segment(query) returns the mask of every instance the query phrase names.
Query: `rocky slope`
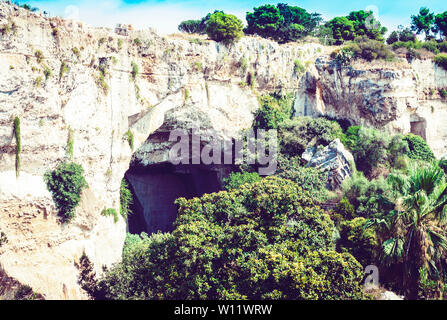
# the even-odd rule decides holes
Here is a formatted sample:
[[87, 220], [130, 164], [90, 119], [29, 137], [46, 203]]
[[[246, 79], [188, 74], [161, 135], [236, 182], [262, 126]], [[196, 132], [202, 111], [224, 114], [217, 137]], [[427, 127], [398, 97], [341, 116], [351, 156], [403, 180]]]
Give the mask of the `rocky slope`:
[[[133, 155], [148, 164], [166, 161], [168, 145], [153, 133], [174, 128], [200, 128], [201, 132], [212, 130], [223, 138], [236, 137], [241, 129], [250, 128], [258, 103], [258, 94], [281, 91], [295, 93], [295, 115], [325, 114], [404, 133], [424, 129], [428, 141], [438, 156], [447, 152], [445, 122], [447, 115], [445, 102], [436, 94], [430, 95], [432, 89], [447, 87], [447, 74], [428, 61], [415, 61], [404, 68], [386, 67], [378, 69], [367, 67], [338, 69], [329, 62], [326, 54], [333, 50], [317, 44], [296, 44], [280, 45], [264, 39], [246, 37], [230, 48], [208, 40], [182, 36], [161, 37], [150, 30], [130, 32], [128, 36], [117, 35], [113, 30], [92, 28], [79, 22], [45, 18], [16, 7], [0, 3], [0, 86], [0, 230], [6, 234], [8, 242], [0, 247], [0, 265], [10, 277], [29, 285], [49, 299], [77, 299], [86, 297], [75, 281], [78, 273], [75, 264], [84, 250], [94, 263], [97, 271], [119, 260], [127, 226], [121, 217], [118, 223], [100, 214], [103, 208], [119, 208], [119, 186]], [[69, 135], [74, 136], [74, 161], [83, 166], [89, 187], [84, 193], [74, 221], [68, 224], [60, 224], [52, 199], [42, 179], [44, 173], [54, 167], [67, 156], [67, 140]], [[13, 133], [13, 117], [20, 117], [22, 147], [20, 176], [16, 179], [15, 164], [16, 144]], [[134, 137], [134, 151], [130, 147], [125, 134], [130, 130]]]

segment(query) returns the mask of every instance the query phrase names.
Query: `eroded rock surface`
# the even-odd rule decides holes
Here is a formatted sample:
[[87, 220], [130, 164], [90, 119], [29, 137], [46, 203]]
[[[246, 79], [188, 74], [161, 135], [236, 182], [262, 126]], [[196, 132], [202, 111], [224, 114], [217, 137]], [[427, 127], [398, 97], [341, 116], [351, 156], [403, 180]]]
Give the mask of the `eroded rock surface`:
[[[77, 282], [77, 270], [74, 264], [85, 250], [99, 274], [102, 268], [120, 260], [126, 229], [125, 221], [121, 218], [115, 225], [113, 218], [100, 215], [103, 208], [119, 208], [119, 186], [133, 156], [142, 163], [154, 164], [166, 161], [169, 147], [165, 140], [153, 136], [159, 129], [198, 128], [204, 133], [213, 132], [225, 139], [235, 138], [241, 130], [251, 127], [255, 111], [259, 108], [257, 95], [292, 91], [295, 95], [294, 109], [296, 115], [327, 115], [398, 132], [425, 131], [427, 140], [437, 156], [447, 153], [445, 124], [447, 115], [445, 102], [438, 94], [430, 95], [432, 89], [447, 87], [446, 73], [429, 61], [414, 61], [403, 68], [384, 67], [379, 69], [371, 67], [336, 70], [325, 57], [332, 49], [314, 43], [281, 45], [265, 39], [245, 37], [235, 45], [228, 47], [203, 38], [198, 41], [192, 36], [177, 36], [161, 37], [151, 30], [129, 31], [127, 35], [120, 35], [109, 29], [89, 27], [80, 22], [45, 17], [2, 2], [0, 6], [0, 27], [8, 26], [11, 31], [0, 36], [0, 231], [5, 232], [9, 241], [0, 248], [0, 264], [8, 275], [29, 286], [49, 299], [77, 299], [85, 297]], [[83, 166], [89, 187], [84, 193], [74, 221], [69, 224], [60, 224], [52, 199], [42, 179], [45, 172], [56, 167], [67, 156], [67, 139], [71, 131], [74, 138], [74, 161]], [[16, 179], [15, 164], [16, 144], [13, 133], [13, 117], [20, 117], [22, 147], [20, 176]], [[336, 169], [333, 184], [337, 184], [348, 174], [346, 164]], [[306, 67], [304, 74], [294, 69], [296, 60]], [[126, 137], [129, 131], [134, 135], [134, 150], [130, 146]]]
[[308, 161], [307, 166], [315, 168], [328, 173], [328, 188], [331, 190], [335, 190], [340, 187], [344, 180], [352, 176], [352, 170], [351, 166], [354, 162], [354, 159], [352, 155], [344, 146], [339, 139], [336, 139], [327, 146], [323, 148], [318, 149], [315, 147], [307, 149], [302, 156], [303, 160]]

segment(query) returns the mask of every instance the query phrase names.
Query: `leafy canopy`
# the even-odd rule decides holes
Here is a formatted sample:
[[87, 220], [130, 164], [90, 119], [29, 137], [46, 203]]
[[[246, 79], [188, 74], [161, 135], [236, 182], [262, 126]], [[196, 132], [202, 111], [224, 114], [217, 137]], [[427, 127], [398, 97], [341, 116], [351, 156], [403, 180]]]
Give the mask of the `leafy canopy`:
[[341, 254], [334, 251], [334, 224], [323, 210], [315, 206], [308, 193], [292, 182], [274, 177], [268, 177], [256, 183], [242, 185], [239, 189], [207, 195], [189, 200], [181, 198], [176, 201], [179, 211], [175, 231], [171, 234], [156, 234], [150, 237], [143, 235], [141, 239], [133, 237], [127, 240], [122, 262], [109, 270], [101, 280], [97, 292], [100, 297], [110, 299], [361, 299], [363, 295], [361, 289], [362, 269], [359, 263], [348, 253]]
[[275, 6], [269, 4], [254, 8], [254, 12], [247, 12], [246, 17], [247, 23], [247, 27], [244, 31], [248, 34], [256, 34], [262, 37], [271, 38], [282, 43], [293, 41], [295, 41], [309, 34], [321, 23], [322, 19], [319, 13], [309, 13], [303, 8], [288, 5], [283, 3], [280, 3]]
[[362, 10], [351, 12], [347, 17], [336, 17], [326, 23], [326, 27], [332, 29], [333, 37], [337, 44], [342, 44], [344, 41], [353, 40], [358, 37], [365, 37], [373, 40], [384, 41], [383, 37], [387, 30], [385, 27], [381, 26], [380, 22], [375, 18], [372, 11], [367, 11]]
[[226, 44], [230, 44], [239, 40], [243, 35], [243, 26], [242, 21], [235, 16], [230, 14], [226, 14], [222, 12], [216, 12], [210, 16], [208, 21], [206, 24], [206, 32], [210, 38], [218, 42], [222, 42]]

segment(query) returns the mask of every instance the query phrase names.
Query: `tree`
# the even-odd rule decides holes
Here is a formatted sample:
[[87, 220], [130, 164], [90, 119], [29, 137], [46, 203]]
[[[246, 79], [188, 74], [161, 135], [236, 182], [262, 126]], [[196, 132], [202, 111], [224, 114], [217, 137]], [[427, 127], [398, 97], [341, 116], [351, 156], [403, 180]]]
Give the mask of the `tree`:
[[[178, 27], [179, 31], [192, 34], [195, 33], [202, 34], [206, 34], [206, 26], [212, 14], [213, 13], [208, 13], [206, 16], [199, 20], [188, 20], [181, 22], [179, 26]], [[224, 13], [223, 11], [215, 10], [214, 13], [221, 12], [219, 13]]]
[[208, 21], [206, 24], [206, 32], [210, 38], [216, 41], [221, 42], [228, 44], [238, 41], [243, 35], [243, 26], [242, 21], [235, 16], [230, 14], [226, 14], [221, 12], [215, 12], [210, 16]]
[[245, 33], [250, 34], [256, 34], [266, 38], [270, 37], [274, 37], [277, 31], [283, 24], [285, 20], [281, 13], [279, 9], [273, 5], [265, 5], [255, 8], [253, 13], [247, 11], [246, 18], [248, 26], [245, 30]]
[[346, 17], [337, 17], [333, 19], [326, 23], [326, 27], [327, 27], [332, 30], [333, 36], [333, 38], [339, 46], [341, 44], [345, 41], [348, 40], [352, 40], [355, 38], [355, 34], [354, 23], [351, 21]]
[[333, 33], [333, 37], [336, 41], [336, 44], [342, 44], [344, 41], [353, 40], [357, 37], [366, 37], [373, 40], [383, 41], [383, 36], [387, 31], [374, 16], [372, 11], [367, 11], [362, 10], [351, 12], [347, 17], [337, 17], [326, 23], [326, 27], [330, 28]]
[[391, 45], [392, 44], [399, 41], [402, 42], [416, 41], [416, 37], [414, 33], [408, 28], [403, 29], [405, 28], [403, 26], [399, 26], [397, 31], [393, 31], [390, 35], [387, 40], [387, 43]]
[[266, 5], [254, 8], [254, 12], [247, 12], [246, 18], [248, 25], [244, 31], [248, 34], [256, 34], [266, 38], [271, 38], [282, 43], [293, 41], [295, 41], [311, 33], [322, 21], [321, 15], [317, 13], [310, 13], [302, 8], [281, 3], [276, 6], [272, 5]]
[[421, 7], [418, 15], [412, 15], [411, 18], [411, 29], [417, 33], [418, 34], [424, 33], [426, 39], [430, 39], [430, 33], [432, 30], [435, 19], [434, 15], [428, 8], [424, 7]]
[[156, 234], [150, 237], [144, 236], [140, 239], [133, 238], [126, 242], [122, 263], [116, 265], [100, 279], [98, 289], [99, 296], [108, 299], [238, 299], [363, 299], [361, 284], [363, 273], [361, 265], [348, 253], [336, 253], [333, 239], [334, 225], [327, 213], [314, 204], [311, 197], [293, 182], [273, 177], [268, 177], [258, 182], [241, 186], [228, 192], [221, 192], [187, 200], [182, 198], [175, 201], [179, 208], [175, 231], [171, 234]]
[[203, 32], [201, 25], [202, 20], [188, 20], [181, 22], [179, 26], [178, 25], [178, 30], [182, 32], [190, 33], [191, 34], [195, 33], [199, 33], [199, 34]]
[[440, 33], [442, 37], [446, 38], [447, 36], [447, 11], [444, 12], [439, 14], [438, 13], [435, 17], [435, 30]]
[[403, 262], [404, 266], [403, 283], [406, 288], [409, 299], [416, 299], [418, 295], [420, 269], [426, 269], [432, 278], [440, 280], [444, 261], [442, 257], [447, 247], [447, 241], [445, 227], [447, 212], [447, 185], [444, 173], [436, 164], [429, 164], [423, 167], [412, 167], [408, 175], [391, 174], [388, 179], [394, 191], [395, 210], [384, 216], [383, 220], [389, 228], [390, 237], [383, 242], [383, 251], [384, 261], [389, 264]]

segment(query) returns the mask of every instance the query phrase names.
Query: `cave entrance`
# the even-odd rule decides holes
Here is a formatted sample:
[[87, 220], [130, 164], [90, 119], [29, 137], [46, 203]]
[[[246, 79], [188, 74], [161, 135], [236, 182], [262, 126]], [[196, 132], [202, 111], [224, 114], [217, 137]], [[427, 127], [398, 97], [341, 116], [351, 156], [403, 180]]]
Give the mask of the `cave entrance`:
[[183, 197], [190, 199], [194, 197], [199, 197], [206, 193], [219, 192], [222, 188], [222, 178], [227, 175], [231, 168], [201, 165], [173, 165], [170, 163], [163, 163], [142, 167], [131, 167], [125, 176], [128, 181], [134, 197], [134, 203], [131, 208], [132, 212], [128, 219], [128, 231], [133, 234], [139, 234], [143, 232], [150, 234], [158, 232], [169, 232], [173, 230], [173, 225], [177, 217], [177, 206], [173, 203], [178, 198]]
[[416, 135], [421, 136], [425, 141], [426, 139], [426, 120], [416, 115], [414, 115], [411, 117], [410, 124], [410, 132]]

